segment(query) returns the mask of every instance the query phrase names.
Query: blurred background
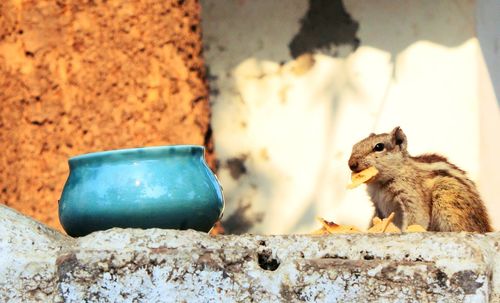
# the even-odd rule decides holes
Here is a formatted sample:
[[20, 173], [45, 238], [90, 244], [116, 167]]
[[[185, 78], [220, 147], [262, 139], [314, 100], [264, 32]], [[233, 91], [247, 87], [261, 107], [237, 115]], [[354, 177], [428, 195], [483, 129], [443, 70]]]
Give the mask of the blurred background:
[[374, 210], [363, 188], [347, 191], [350, 174], [347, 164], [352, 145], [372, 132], [387, 132], [400, 125], [407, 135], [410, 153], [438, 152], [465, 170], [478, 185], [496, 229], [500, 228], [500, 44], [500, 2], [495, 0], [402, 1], [320, 0], [299, 0], [103, 1], [65, 1], [5, 0], [0, 5], [0, 201], [58, 229], [57, 201], [68, 174], [67, 158], [78, 154], [109, 149], [169, 144], [199, 144], [207, 146], [207, 161], [222, 183], [226, 200], [226, 210], [222, 223], [227, 233], [246, 233], [279, 234], [309, 232], [317, 228], [316, 215], [340, 223], [366, 227]]

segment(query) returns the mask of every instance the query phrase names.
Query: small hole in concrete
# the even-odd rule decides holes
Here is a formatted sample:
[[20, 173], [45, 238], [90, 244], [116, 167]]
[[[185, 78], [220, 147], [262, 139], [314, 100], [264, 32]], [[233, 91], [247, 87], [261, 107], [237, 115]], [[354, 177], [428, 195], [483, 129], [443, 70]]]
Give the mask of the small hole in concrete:
[[258, 263], [261, 268], [265, 270], [274, 271], [278, 268], [280, 264], [278, 260], [272, 257], [272, 253], [269, 251], [265, 251], [258, 254]]
[[362, 256], [364, 260], [374, 260], [375, 258], [374, 256], [369, 253], [367, 252], [369, 251], [360, 251], [360, 253]]
[[373, 260], [374, 258], [374, 256], [372, 255], [367, 254], [363, 256], [363, 259], [366, 260]]

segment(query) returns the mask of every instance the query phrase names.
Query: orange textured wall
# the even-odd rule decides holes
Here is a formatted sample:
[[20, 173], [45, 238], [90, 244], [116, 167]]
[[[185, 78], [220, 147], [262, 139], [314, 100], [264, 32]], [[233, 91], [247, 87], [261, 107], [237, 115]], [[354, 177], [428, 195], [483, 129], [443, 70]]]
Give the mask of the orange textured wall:
[[[4, 0], [0, 4], [0, 201], [56, 228], [60, 228], [57, 215], [57, 201], [68, 174], [67, 160], [69, 156], [101, 150], [168, 144], [198, 144], [211, 145], [210, 116], [201, 50], [200, 7], [197, 1], [118, 0], [114, 1], [36, 1]], [[214, 163], [209, 147], [209, 164]]]

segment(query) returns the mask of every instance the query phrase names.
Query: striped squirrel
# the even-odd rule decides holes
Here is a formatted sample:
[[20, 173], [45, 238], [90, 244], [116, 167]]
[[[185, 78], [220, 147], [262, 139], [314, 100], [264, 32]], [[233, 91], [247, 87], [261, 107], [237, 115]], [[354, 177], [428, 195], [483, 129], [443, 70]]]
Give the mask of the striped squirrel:
[[394, 223], [404, 231], [409, 225], [418, 224], [430, 231], [454, 231], [487, 232], [492, 231], [487, 212], [474, 183], [468, 179], [465, 172], [456, 166], [448, 162], [445, 157], [435, 154], [426, 154], [414, 157], [408, 154], [406, 136], [400, 127], [396, 127], [390, 133], [372, 134], [354, 145], [348, 164], [350, 169], [354, 172], [359, 172], [373, 165], [380, 172], [368, 182], [367, 189], [375, 208], [375, 216], [386, 218], [391, 212], [395, 212]]

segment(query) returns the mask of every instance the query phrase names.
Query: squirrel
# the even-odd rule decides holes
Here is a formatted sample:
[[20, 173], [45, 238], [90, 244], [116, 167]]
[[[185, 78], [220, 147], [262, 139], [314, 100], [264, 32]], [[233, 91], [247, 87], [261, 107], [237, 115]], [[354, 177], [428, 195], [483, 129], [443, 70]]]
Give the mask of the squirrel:
[[447, 232], [454, 232], [463, 231], [484, 233], [493, 231], [490, 222], [485, 206], [474, 183], [467, 177], [465, 172], [450, 162], [443, 156], [435, 154], [426, 154], [414, 157], [407, 152], [407, 138], [403, 131], [400, 127], [396, 127], [389, 133], [375, 134], [373, 133], [353, 146], [352, 153], [348, 162], [349, 168], [356, 173], [373, 166], [380, 172], [367, 182], [367, 190], [375, 208], [375, 217], [386, 218], [391, 212], [395, 213], [394, 222], [401, 230], [405, 230], [409, 225], [418, 224], [430, 231]]

